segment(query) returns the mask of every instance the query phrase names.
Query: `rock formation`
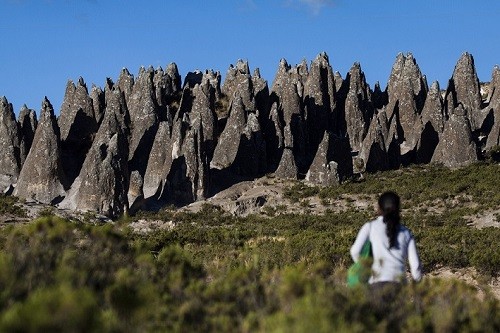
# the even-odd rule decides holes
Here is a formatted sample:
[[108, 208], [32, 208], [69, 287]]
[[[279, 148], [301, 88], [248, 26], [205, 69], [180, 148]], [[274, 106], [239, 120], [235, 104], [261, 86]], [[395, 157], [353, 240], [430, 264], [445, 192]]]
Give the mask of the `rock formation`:
[[58, 202], [64, 198], [67, 185], [66, 177], [64, 173], [61, 161], [60, 134], [53, 108], [49, 101], [46, 97], [42, 103], [40, 117], [40, 121], [36, 130], [32, 146], [21, 171], [19, 177], [18, 182], [13, 194], [24, 199], [33, 200], [48, 204], [53, 204]]
[[78, 175], [81, 167], [89, 149], [92, 144], [93, 138], [97, 130], [97, 121], [95, 116], [92, 98], [88, 95], [88, 91], [84, 80], [80, 77], [76, 85], [70, 80], [67, 84], [66, 91], [58, 120], [61, 136], [62, 165], [66, 176], [70, 184]]
[[67, 198], [61, 203], [61, 207], [89, 211], [97, 211], [111, 217], [119, 216], [128, 210], [127, 194], [128, 190], [128, 147], [126, 138], [127, 134], [124, 130], [126, 126], [127, 112], [124, 96], [118, 86], [116, 89], [106, 90], [106, 110], [99, 130], [83, 164], [81, 171], [70, 190]]
[[0, 100], [0, 150], [1, 154], [0, 159], [0, 193], [8, 191], [12, 185], [16, 183], [19, 175], [21, 162], [20, 153], [19, 131], [12, 106], [4, 96]]
[[21, 167], [23, 166], [27, 156], [30, 150], [38, 123], [35, 111], [27, 108], [24, 104], [20, 111], [18, 119], [20, 140], [20, 163]]
[[[160, 207], [167, 202], [181, 205], [210, 196], [236, 182], [270, 173], [280, 178], [303, 179], [322, 185], [334, 186], [360, 173], [385, 170], [415, 163], [440, 163], [449, 167], [460, 167], [488, 157], [500, 144], [500, 68], [495, 66], [489, 86], [479, 83], [472, 56], [465, 52], [458, 61], [445, 93], [436, 81], [430, 88], [413, 55], [398, 55], [391, 71], [386, 89], [382, 90], [378, 82], [370, 89], [359, 63], [355, 63], [344, 78], [332, 69], [327, 54], [321, 53], [308, 65], [305, 60], [293, 67], [282, 58], [270, 89], [257, 68], [251, 75], [249, 63], [241, 60], [229, 68], [222, 88], [220, 73], [212, 70], [190, 72], [185, 76], [183, 87], [176, 64], [170, 64], [165, 69], [141, 68], [136, 78], [124, 67], [116, 83], [107, 78], [103, 89], [93, 85], [89, 94], [83, 79], [68, 82], [60, 116], [57, 121], [49, 101], [43, 101], [39, 125], [33, 110], [23, 107], [16, 122], [12, 105], [3, 97], [0, 102], [0, 189], [18, 196], [73, 209], [95, 211], [114, 217], [145, 207]], [[481, 87], [490, 89], [481, 96]]]

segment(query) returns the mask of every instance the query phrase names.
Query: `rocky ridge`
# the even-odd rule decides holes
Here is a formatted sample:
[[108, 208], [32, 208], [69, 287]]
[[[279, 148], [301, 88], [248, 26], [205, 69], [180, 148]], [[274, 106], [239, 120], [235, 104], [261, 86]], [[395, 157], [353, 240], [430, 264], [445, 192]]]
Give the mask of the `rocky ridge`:
[[248, 62], [240, 60], [230, 67], [222, 86], [220, 73], [211, 71], [187, 73], [183, 85], [176, 64], [170, 64], [165, 69], [141, 68], [136, 78], [124, 67], [116, 83], [108, 78], [103, 89], [94, 85], [89, 92], [83, 79], [68, 82], [60, 116], [56, 118], [50, 102], [44, 98], [39, 123], [34, 111], [23, 106], [16, 121], [12, 106], [4, 96], [0, 101], [0, 189], [25, 199], [81, 211], [92, 211], [114, 217], [142, 208], [154, 209], [168, 203], [183, 205], [210, 197], [234, 184], [272, 174], [281, 179], [303, 179], [320, 185], [331, 186], [368, 172], [391, 169], [411, 164], [437, 162], [453, 168], [467, 165], [483, 158], [500, 144], [500, 70], [496, 65], [486, 91], [478, 79], [472, 55], [464, 53], [458, 61], [444, 94], [436, 81], [430, 87], [412, 54], [399, 54], [391, 71], [386, 89], [382, 91], [378, 83], [371, 89], [359, 63], [355, 63], [344, 78], [332, 69], [327, 54], [321, 53], [308, 65], [305, 61], [293, 67], [282, 58], [271, 88], [256, 69], [252, 74]]

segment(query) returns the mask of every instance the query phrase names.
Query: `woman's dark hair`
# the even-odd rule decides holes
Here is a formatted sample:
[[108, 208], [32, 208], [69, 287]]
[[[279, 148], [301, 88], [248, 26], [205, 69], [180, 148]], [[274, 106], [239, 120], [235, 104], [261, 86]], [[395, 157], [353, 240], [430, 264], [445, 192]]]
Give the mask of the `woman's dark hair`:
[[390, 248], [398, 246], [397, 241], [397, 236], [399, 228], [400, 222], [400, 198], [396, 193], [392, 192], [385, 192], [379, 197], [378, 202], [379, 208], [382, 214], [384, 222], [386, 225], [386, 233], [389, 239]]

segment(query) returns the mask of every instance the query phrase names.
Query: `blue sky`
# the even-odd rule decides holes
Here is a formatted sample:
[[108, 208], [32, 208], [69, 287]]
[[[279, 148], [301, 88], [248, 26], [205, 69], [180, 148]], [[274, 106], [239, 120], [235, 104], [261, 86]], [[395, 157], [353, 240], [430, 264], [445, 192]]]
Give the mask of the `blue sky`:
[[480, 80], [489, 82], [493, 66], [500, 63], [500, 1], [496, 0], [412, 0], [242, 0], [182, 1], [154, 0], [142, 1], [120, 0], [0, 0], [0, 96], [5, 95], [14, 106], [16, 114], [24, 102], [38, 112], [44, 95], [48, 96], [58, 113], [62, 101], [67, 80], [82, 76], [90, 87], [92, 83], [102, 86], [106, 77], [116, 79], [121, 67], [127, 67], [135, 75], [141, 65], [164, 66], [171, 62], [177, 62], [183, 78], [188, 71], [210, 69], [219, 70], [224, 75], [229, 65], [240, 58], [249, 60], [251, 69], [258, 67], [271, 86], [280, 59], [285, 58], [293, 65], [305, 58], [309, 61], [322, 51], [327, 51], [332, 66], [344, 76], [355, 61], [360, 62], [371, 87], [378, 79], [384, 88], [397, 52], [412, 52], [429, 82], [438, 80], [444, 88], [462, 51], [468, 51], [474, 55]]

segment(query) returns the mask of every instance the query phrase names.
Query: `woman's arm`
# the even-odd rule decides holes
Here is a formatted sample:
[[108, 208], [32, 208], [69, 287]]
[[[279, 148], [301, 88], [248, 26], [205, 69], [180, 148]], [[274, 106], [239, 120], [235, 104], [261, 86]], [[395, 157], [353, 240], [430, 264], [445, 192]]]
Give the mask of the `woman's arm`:
[[418, 254], [416, 246], [416, 243], [413, 236], [411, 236], [408, 246], [408, 257], [411, 273], [414, 280], [415, 281], [420, 281], [422, 277], [422, 268], [420, 260]]
[[364, 244], [369, 237], [370, 226], [367, 222], [360, 230], [355, 241], [350, 250], [351, 257], [355, 261], [353, 262], [357, 262], [361, 251]]

